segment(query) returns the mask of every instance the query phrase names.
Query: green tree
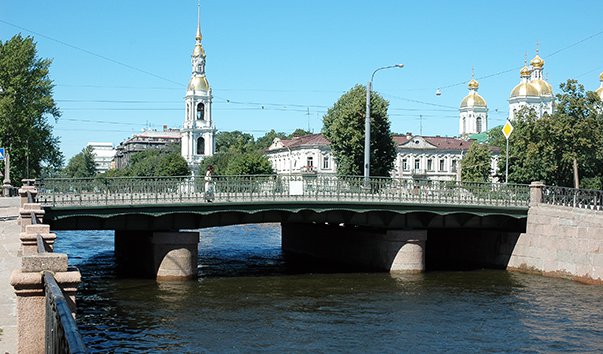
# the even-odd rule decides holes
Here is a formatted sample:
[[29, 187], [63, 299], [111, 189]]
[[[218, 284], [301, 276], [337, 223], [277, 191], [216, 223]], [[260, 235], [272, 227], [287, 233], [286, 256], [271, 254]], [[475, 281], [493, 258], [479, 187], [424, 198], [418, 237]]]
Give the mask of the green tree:
[[[323, 118], [323, 133], [330, 142], [332, 151], [337, 162], [337, 175], [362, 175], [364, 162], [364, 129], [366, 110], [366, 88], [360, 85], [356, 85], [339, 99]], [[370, 150], [371, 158], [370, 171], [372, 176], [387, 176], [391, 171], [395, 157], [395, 147], [390, 130], [390, 124], [387, 113], [389, 103], [374, 91], [371, 95], [371, 118]]]
[[225, 175], [229, 164], [239, 153], [227, 152], [217, 152], [217, 153], [209, 157], [204, 158], [199, 167], [198, 171], [198, 175], [203, 176], [206, 172], [209, 165], [213, 166], [214, 175]]
[[216, 153], [229, 152], [235, 152], [240, 153], [247, 152], [251, 151], [255, 149], [255, 145], [254, 138], [251, 134], [245, 133], [238, 131], [233, 131], [229, 132], [226, 131], [222, 132], [218, 132], [215, 137], [216, 145]]
[[186, 160], [180, 155], [180, 146], [175, 143], [164, 148], [156, 149], [149, 149], [133, 154], [126, 168], [121, 170], [112, 170], [107, 173], [107, 177], [128, 176], [187, 176], [191, 173]]
[[282, 132], [276, 132], [273, 128], [272, 130], [268, 132], [263, 136], [257, 139], [256, 142], [256, 149], [262, 151], [267, 148], [271, 145], [275, 138], [286, 139], [289, 137], [284, 133]]
[[63, 176], [71, 178], [79, 178], [92, 177], [96, 175], [96, 168], [94, 158], [93, 148], [90, 146], [88, 146], [82, 150], [82, 151], [71, 158], [62, 173]]
[[[569, 80], [560, 85], [562, 92], [556, 96], [556, 108], [553, 114], [537, 118], [535, 112], [525, 108], [518, 112], [517, 117], [513, 122], [514, 130], [509, 139], [509, 182], [524, 183], [541, 180], [550, 185], [574, 186], [574, 159], [577, 163], [582, 187], [601, 188], [601, 176], [603, 176], [603, 117], [598, 109], [600, 102], [593, 93], [585, 91], [583, 86], [573, 80]], [[500, 177], [504, 180], [506, 144], [505, 138], [498, 127], [489, 132], [490, 143], [501, 148], [501, 158], [499, 162]]]
[[259, 152], [252, 152], [250, 153], [238, 154], [230, 161], [226, 169], [225, 174], [230, 175], [250, 175], [269, 174], [273, 174], [272, 165], [265, 155]]
[[43, 169], [55, 170], [62, 165], [63, 157], [59, 149], [59, 139], [53, 135], [52, 128], [48, 121], [49, 116], [56, 119], [61, 115], [52, 96], [53, 84], [49, 76], [50, 59], [41, 59], [37, 57], [36, 44], [31, 37], [24, 38], [19, 34], [4, 42], [0, 42], [0, 86], [3, 91], [0, 95], [0, 145], [6, 148], [10, 155], [11, 181], [18, 184], [23, 177], [38, 177]]
[[291, 133], [288, 137], [290, 139], [295, 137], [299, 137], [308, 135], [313, 134], [310, 132], [300, 128], [297, 128], [296, 130]]
[[488, 182], [491, 174], [491, 169], [490, 165], [491, 161], [491, 152], [488, 146], [474, 142], [470, 147], [461, 163], [461, 180], [464, 182]]

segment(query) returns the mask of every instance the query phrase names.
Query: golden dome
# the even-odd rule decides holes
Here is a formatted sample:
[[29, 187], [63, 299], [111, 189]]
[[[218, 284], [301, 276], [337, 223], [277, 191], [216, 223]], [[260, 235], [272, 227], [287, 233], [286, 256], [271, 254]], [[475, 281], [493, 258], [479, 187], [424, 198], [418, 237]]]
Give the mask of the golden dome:
[[475, 79], [471, 79], [468, 84], [468, 88], [471, 89], [478, 89], [479, 87], [479, 83]]
[[205, 56], [205, 52], [203, 46], [200, 44], [202, 43], [197, 43], [194, 48], [193, 54], [192, 55], [196, 57], [197, 56]]
[[602, 81], [603, 83], [603, 72], [602, 72], [599, 77], [600, 81]]
[[530, 75], [530, 70], [525, 64], [522, 69], [520, 71], [520, 77], [529, 77]]
[[470, 92], [462, 101], [460, 105], [460, 108], [473, 107], [485, 107], [488, 105], [487, 104], [483, 97], [482, 97], [476, 92]]
[[538, 89], [535, 87], [529, 82], [523, 82], [515, 86], [510, 95], [510, 99], [511, 98], [522, 96], [538, 96], [540, 95]]
[[190, 81], [188, 87], [188, 91], [208, 91], [209, 89], [209, 85], [207, 80], [205, 76], [194, 76]]
[[531, 66], [535, 68], [542, 68], [544, 65], [544, 61], [537, 53], [536, 55], [530, 62]]
[[603, 102], [603, 87], [599, 87], [601, 88], [598, 88], [595, 92]]
[[529, 82], [533, 85], [533, 87], [537, 89], [539, 96], [548, 95], [552, 95], [552, 86], [547, 82], [541, 79], [535, 79]]

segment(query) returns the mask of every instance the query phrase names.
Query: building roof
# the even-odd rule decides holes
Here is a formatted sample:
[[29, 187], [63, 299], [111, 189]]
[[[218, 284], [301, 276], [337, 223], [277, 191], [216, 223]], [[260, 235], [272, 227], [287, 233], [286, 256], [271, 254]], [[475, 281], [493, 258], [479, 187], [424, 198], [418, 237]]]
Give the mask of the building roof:
[[[411, 145], [407, 146], [409, 142], [421, 140], [437, 149], [446, 150], [468, 150], [471, 145], [474, 141], [472, 140], [465, 140], [457, 138], [451, 137], [429, 136], [398, 135], [393, 137], [395, 144], [400, 147], [411, 147]], [[420, 145], [424, 146], [423, 144]]]
[[323, 134], [319, 133], [317, 134], [313, 134], [297, 137], [290, 139], [283, 139], [275, 138], [272, 144], [267, 150], [275, 150], [285, 148], [296, 148], [312, 146], [325, 146], [330, 145], [330, 142], [325, 138]]

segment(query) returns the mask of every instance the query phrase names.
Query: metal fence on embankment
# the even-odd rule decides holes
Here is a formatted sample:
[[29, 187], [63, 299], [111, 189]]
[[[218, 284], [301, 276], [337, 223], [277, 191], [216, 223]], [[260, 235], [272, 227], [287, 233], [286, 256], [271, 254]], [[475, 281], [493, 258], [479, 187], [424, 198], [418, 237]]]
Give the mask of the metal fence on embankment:
[[371, 178], [366, 184], [363, 177], [348, 177], [309, 175], [254, 175], [252, 176], [215, 176], [208, 180], [203, 177], [129, 177], [107, 178], [49, 179], [38, 180], [38, 202], [45, 206], [74, 206], [159, 204], [215, 202], [251, 202], [268, 201], [287, 202], [304, 201], [394, 203], [420, 203], [454, 205], [470, 205], [528, 207], [530, 194], [528, 185], [490, 183], [467, 183], [452, 181], [411, 180], [396, 178]]
[[603, 191], [599, 190], [581, 189], [553, 186], [544, 186], [542, 193], [542, 202], [548, 204], [594, 210], [603, 210]]

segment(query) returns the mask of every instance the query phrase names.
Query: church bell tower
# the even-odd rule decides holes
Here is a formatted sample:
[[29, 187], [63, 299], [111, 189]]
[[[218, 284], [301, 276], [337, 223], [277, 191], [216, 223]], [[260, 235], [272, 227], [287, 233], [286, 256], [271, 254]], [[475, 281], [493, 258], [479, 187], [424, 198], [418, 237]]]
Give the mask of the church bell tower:
[[205, 51], [201, 43], [202, 37], [200, 26], [200, 6], [198, 3], [198, 19], [196, 35], [196, 43], [191, 58], [192, 72], [190, 81], [187, 88], [185, 99], [185, 117], [182, 131], [181, 148], [181, 154], [188, 164], [192, 171], [193, 175], [197, 175], [199, 165], [204, 158], [213, 155], [215, 150], [215, 135], [216, 129], [213, 123], [211, 106], [212, 102], [212, 97], [211, 88], [207, 80], [205, 70], [206, 58]]

